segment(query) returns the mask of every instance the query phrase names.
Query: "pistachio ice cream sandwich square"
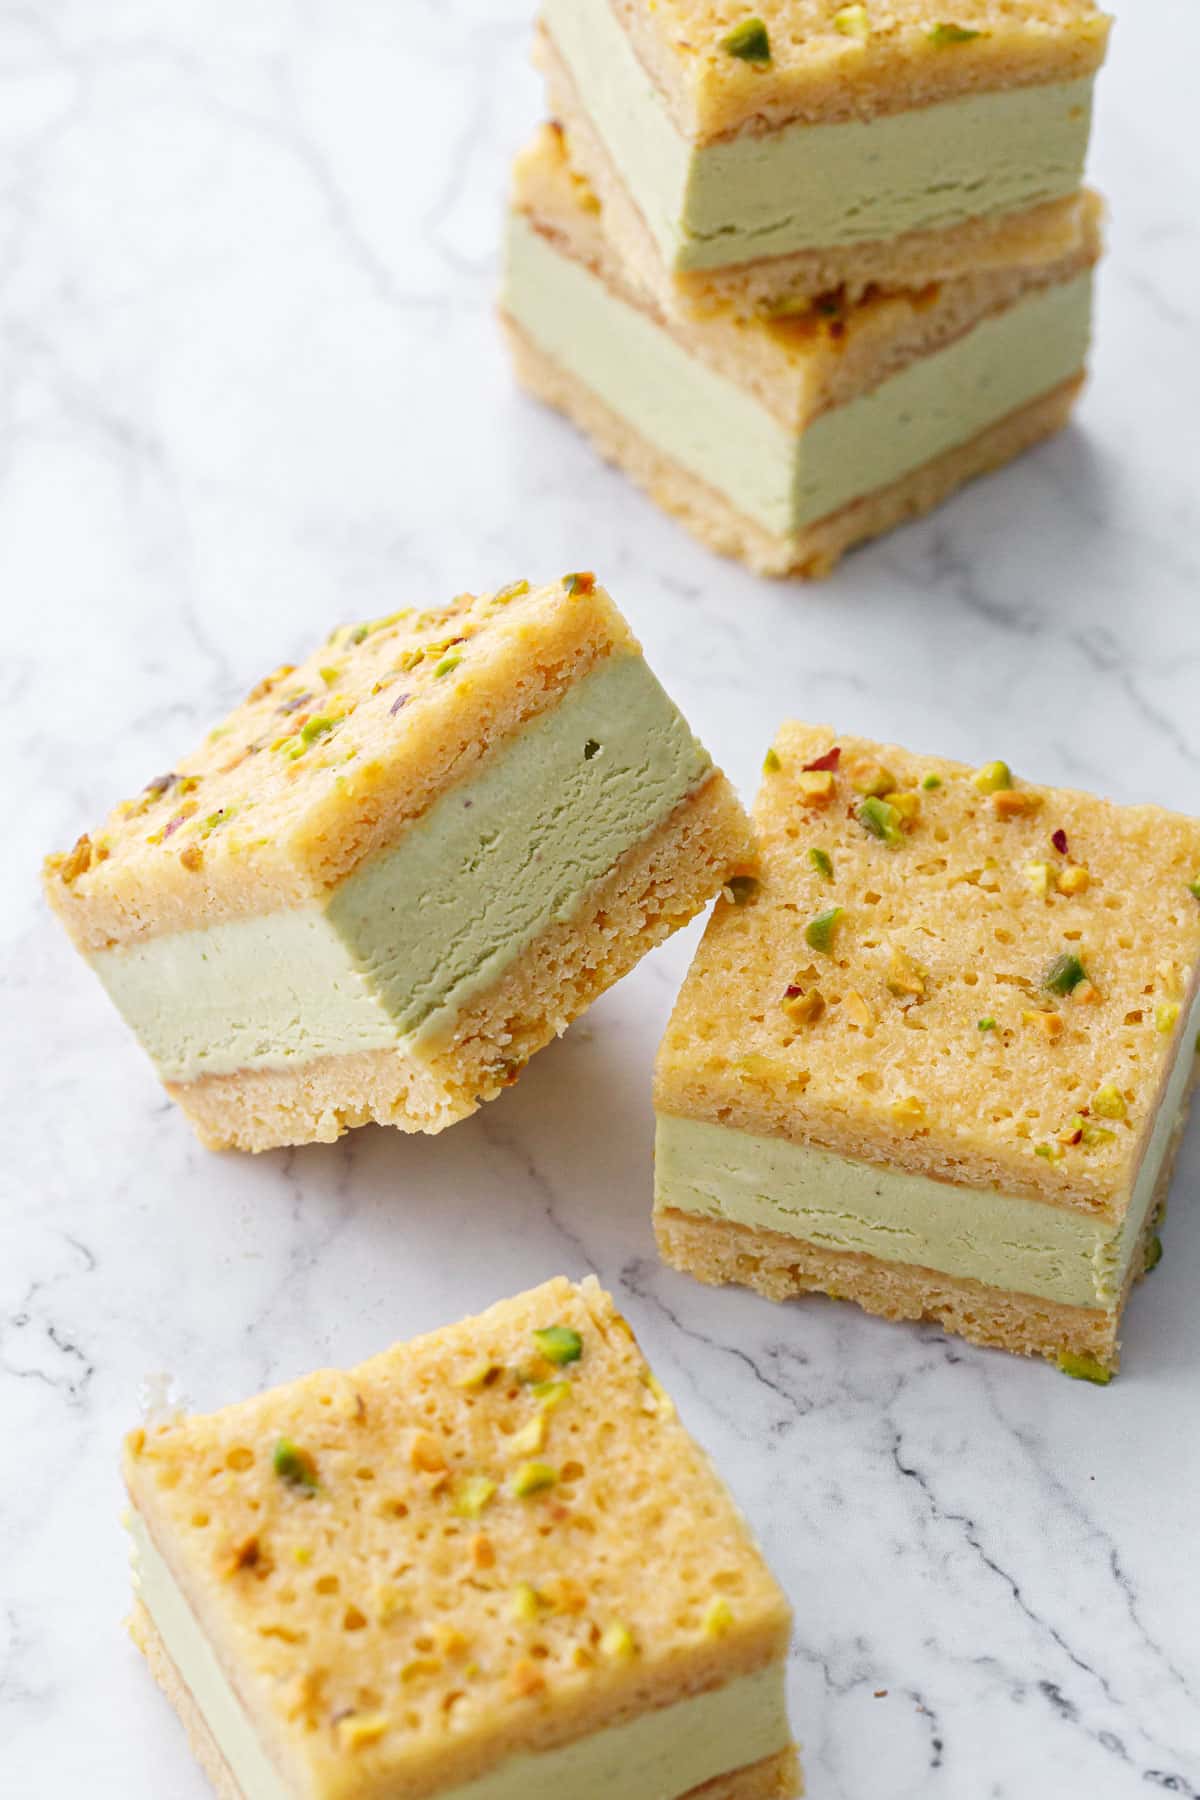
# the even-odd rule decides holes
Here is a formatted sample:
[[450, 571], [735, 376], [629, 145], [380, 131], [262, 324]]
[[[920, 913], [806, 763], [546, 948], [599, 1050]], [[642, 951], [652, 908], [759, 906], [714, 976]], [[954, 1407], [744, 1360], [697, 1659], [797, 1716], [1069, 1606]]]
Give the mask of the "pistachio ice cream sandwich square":
[[1122, 805], [1016, 778], [1002, 761], [976, 769], [795, 722], [784, 726], [769, 751], [755, 811], [762, 864], [714, 914], [673, 1013], [657, 1062], [656, 1230], [666, 1260], [708, 1282], [741, 1282], [776, 1300], [813, 1290], [845, 1298], [888, 1318], [930, 1319], [979, 1343], [1053, 1359], [1069, 1373], [1104, 1382], [1117, 1367], [1122, 1312], [1133, 1283], [1161, 1257], [1157, 1227], [1198, 1064], [1200, 1017], [1200, 822], [1150, 805]]
[[1093, 83], [1104, 56], [1110, 22], [1091, 0], [961, 0], [947, 12], [937, 0], [766, 0], [741, 7], [726, 0], [543, 0], [539, 56], [548, 80], [551, 114], [566, 127], [573, 159], [598, 192], [614, 242], [639, 283], [673, 310], [730, 307], [740, 316], [803, 304], [843, 286], [853, 299], [871, 284], [912, 287], [977, 268], [1036, 263], [1068, 254], [1078, 225], [1077, 200], [1089, 137]]
[[699, 911], [747, 854], [748, 824], [729, 786], [647, 666], [624, 618], [588, 572], [536, 590], [527, 582], [335, 630], [302, 664], [277, 668], [202, 744], [45, 867], [48, 897], [203, 1141], [252, 1151], [322, 1139], [372, 1119], [412, 1131], [438, 1132], [511, 1084], [529, 1058], [646, 952]]
[[1081, 387], [1090, 341], [1093, 267], [1100, 253], [1100, 206], [1092, 194], [1080, 197], [1081, 234], [1069, 253], [1039, 266], [976, 270], [921, 290], [873, 294], [854, 303], [830, 296], [818, 309], [787, 318], [740, 321], [728, 315], [686, 320], [670, 315], [632, 281], [605, 231], [606, 210], [569, 161], [562, 132], [547, 126], [517, 160], [509, 222], [502, 312], [519, 379], [533, 394], [570, 418], [602, 452], [713, 549], [739, 557], [761, 574], [821, 576], [851, 547], [935, 506], [969, 480], [1006, 462], [1066, 424]]
[[349, 1371], [325, 1370], [208, 1416], [185, 1417], [131, 1434], [125, 1452], [136, 1596], [132, 1634], [185, 1725], [194, 1751], [222, 1800], [742, 1800], [785, 1800], [799, 1788], [783, 1690], [790, 1611], [726, 1488], [678, 1418], [609, 1297], [590, 1276], [578, 1286], [559, 1278], [464, 1322], [393, 1348]]

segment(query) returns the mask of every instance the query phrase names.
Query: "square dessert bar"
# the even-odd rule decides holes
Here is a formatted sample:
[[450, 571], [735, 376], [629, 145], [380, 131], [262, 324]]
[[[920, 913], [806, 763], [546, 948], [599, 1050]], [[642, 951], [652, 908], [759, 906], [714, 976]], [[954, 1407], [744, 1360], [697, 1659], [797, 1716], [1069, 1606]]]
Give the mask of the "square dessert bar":
[[193, 1749], [223, 1800], [676, 1800], [782, 1800], [797, 1792], [797, 1770], [783, 1696], [790, 1613], [729, 1493], [678, 1419], [610, 1298], [591, 1277], [576, 1287], [561, 1277], [464, 1322], [388, 1351], [350, 1371], [323, 1371], [227, 1409], [132, 1433], [125, 1448], [137, 1600], [132, 1633], [187, 1728]]
[[720, 0], [543, 0], [540, 58], [548, 80], [552, 115], [568, 128], [573, 156], [600, 196], [614, 241], [637, 280], [669, 308], [731, 306], [741, 315], [798, 303], [844, 285], [853, 299], [870, 283], [910, 287], [970, 270], [1057, 259], [1070, 250], [1089, 131], [1092, 82], [1104, 56], [1109, 22], [1090, 0], [960, 0], [949, 16], [928, 0], [764, 0], [752, 9]]
[[517, 163], [510, 221], [503, 312], [519, 378], [530, 391], [570, 417], [602, 451], [712, 548], [738, 556], [762, 574], [825, 574], [845, 549], [935, 505], [973, 476], [998, 465], [1065, 424], [1080, 386], [1090, 334], [1092, 267], [1100, 252], [1099, 205], [1092, 195], [1079, 200], [1084, 229], [1070, 253], [1037, 267], [976, 271], [919, 292], [883, 294], [779, 320], [673, 319], [632, 283], [603, 231], [603, 216], [586, 181], [571, 168], [560, 131], [545, 127]]
[[1056, 1359], [1069, 1372], [1103, 1380], [1117, 1367], [1121, 1313], [1133, 1281], [1159, 1259], [1156, 1231], [1196, 1069], [1200, 1003], [1200, 820], [1015, 780], [1002, 762], [978, 770], [794, 722], [783, 727], [768, 755], [755, 815], [763, 855], [757, 883], [738, 883], [742, 905], [718, 905], [681, 993], [657, 1061], [656, 1229], [666, 1259], [707, 1282], [742, 1282], [777, 1300], [811, 1289], [846, 1298], [889, 1318], [928, 1318], [979, 1343]]
[[654, 945], [696, 914], [748, 852], [748, 825], [732, 791], [649, 670], [625, 621], [589, 573], [535, 590], [526, 583], [337, 630], [301, 665], [278, 668], [202, 745], [45, 868], [48, 898], [205, 1142], [251, 1150], [324, 1139], [369, 1120], [432, 1133], [463, 1117], [514, 1080], [527, 1060]]

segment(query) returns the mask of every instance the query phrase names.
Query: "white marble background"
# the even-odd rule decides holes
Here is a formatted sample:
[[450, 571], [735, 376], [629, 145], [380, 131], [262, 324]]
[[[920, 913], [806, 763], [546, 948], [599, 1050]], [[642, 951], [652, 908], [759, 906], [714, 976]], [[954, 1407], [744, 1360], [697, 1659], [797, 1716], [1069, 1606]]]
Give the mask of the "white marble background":
[[1107, 1391], [819, 1300], [780, 1311], [741, 1293], [705, 1291], [657, 1266], [650, 1229], [650, 1060], [693, 938], [656, 954], [495, 1105], [436, 1141], [365, 1129], [334, 1147], [239, 1161], [200, 1150], [39, 901], [36, 863], [186, 747], [259, 674], [331, 624], [517, 576], [591, 565], [612, 585], [696, 726], [748, 790], [774, 722], [789, 712], [1138, 799], [1200, 810], [1200, 137], [1196, 123], [1197, 0], [1128, 0], [1103, 82], [1093, 169], [1113, 206], [1094, 381], [1070, 434], [847, 565], [817, 590], [766, 585], [706, 555], [511, 387], [492, 318], [505, 163], [539, 112], [522, 0], [0, 0], [0, 591], [4, 677], [4, 1147], [0, 1217], [0, 1792], [25, 1800], [198, 1800], [204, 1790], [177, 1726], [120, 1630], [127, 1589], [115, 1455], [148, 1372], [173, 1370], [192, 1402], [212, 1406], [325, 1361], [345, 1362], [558, 1271], [600, 1271], [757, 1524], [798, 1611], [792, 1691], [813, 1800], [1116, 1800], [1143, 1792], [1200, 1793], [1200, 1321], [1200, 1128], [1194, 1124], [1177, 1180], [1164, 1265], [1131, 1304], [1124, 1375]]

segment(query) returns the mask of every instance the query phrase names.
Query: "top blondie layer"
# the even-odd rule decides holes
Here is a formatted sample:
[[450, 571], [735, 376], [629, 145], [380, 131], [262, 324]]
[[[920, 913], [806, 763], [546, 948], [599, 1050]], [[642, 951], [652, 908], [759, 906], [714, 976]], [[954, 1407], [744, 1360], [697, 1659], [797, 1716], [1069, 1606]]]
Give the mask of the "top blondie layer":
[[742, 904], [719, 903], [682, 991], [659, 1056], [656, 1099], [659, 1111], [827, 1149], [840, 1155], [1120, 1219], [1127, 1208], [1173, 1074], [1190, 1061], [1200, 985], [1200, 822], [1147, 805], [1120, 806], [1077, 791], [1030, 785], [998, 763], [978, 769], [794, 722], [783, 727], [769, 753], [754, 817], [761, 846], [760, 880], [737, 889]]
[[[506, 1761], [554, 1750], [736, 1682], [773, 1671], [772, 1695], [789, 1635], [789, 1608], [720, 1478], [682, 1425], [609, 1297], [591, 1276], [576, 1287], [560, 1277], [471, 1319], [393, 1348], [350, 1371], [325, 1370], [221, 1411], [138, 1430], [127, 1440], [125, 1464], [148, 1612], [165, 1639], [180, 1607], [156, 1609], [147, 1570], [158, 1571], [157, 1599], [176, 1588], [290, 1794], [378, 1800], [453, 1792], [492, 1772], [487, 1794], [502, 1793]], [[515, 1765], [539, 1795], [555, 1791], [528, 1761]], [[778, 1739], [758, 1754], [786, 1751], [786, 1720], [775, 1706]]]
[[1017, 6], [1005, 0], [871, 0], [846, 5], [839, 0], [761, 0], [752, 6], [731, 0], [612, 0], [613, 7], [682, 133], [701, 144], [743, 131], [763, 132], [797, 119], [815, 123], [867, 118], [965, 95], [1025, 85], [1072, 82], [1092, 76], [1102, 64], [1111, 20], [1090, 0], [1034, 0]]
[[405, 608], [384, 618], [338, 627], [304, 662], [278, 667], [192, 752], [111, 811], [101, 828], [47, 862], [47, 892], [79, 948], [90, 951], [295, 905], [322, 895], [427, 810], [440, 794], [467, 778], [495, 744], [554, 708], [568, 689], [607, 658], [640, 654], [628, 626], [603, 589], [583, 574], [535, 590], [524, 580], [487, 595], [460, 594], [443, 606]]

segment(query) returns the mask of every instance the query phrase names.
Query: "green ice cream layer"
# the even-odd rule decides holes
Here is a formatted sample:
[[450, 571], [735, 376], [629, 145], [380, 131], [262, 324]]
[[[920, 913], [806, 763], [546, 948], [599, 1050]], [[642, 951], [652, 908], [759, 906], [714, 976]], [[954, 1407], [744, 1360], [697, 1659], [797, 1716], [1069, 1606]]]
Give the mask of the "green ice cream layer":
[[903, 1170], [884, 1168], [778, 1138], [757, 1136], [711, 1123], [662, 1114], [657, 1119], [655, 1206], [785, 1234], [830, 1251], [859, 1253], [1069, 1305], [1116, 1310], [1148, 1215], [1171, 1139], [1185, 1102], [1200, 1017], [1199, 995], [1170, 1073], [1126, 1211], [1117, 1223], [1050, 1203], [947, 1183]]
[[1090, 130], [1093, 77], [959, 97], [864, 121], [789, 124], [768, 132], [744, 132], [702, 147], [682, 136], [607, 0], [544, 0], [544, 17], [587, 111], [669, 267], [677, 271], [713, 269], [802, 250], [886, 240], [916, 230], [945, 230], [977, 217], [1020, 211], [1070, 194], [1080, 187]]
[[721, 494], [737, 512], [777, 537], [785, 537], [923, 466], [1079, 372], [1087, 356], [1091, 310], [1090, 274], [1035, 292], [1000, 314], [985, 319], [947, 347], [916, 361], [872, 390], [822, 414], [801, 434], [789, 428], [755, 397], [693, 356], [659, 322], [617, 296], [601, 279], [553, 247], [518, 214], [510, 222], [505, 307], [538, 348], [580, 381], [652, 446]]
[[[778, 1664], [549, 1751], [511, 1755], [478, 1779], [446, 1790], [440, 1800], [612, 1800], [672, 1800], [715, 1778], [782, 1752], [790, 1743], [784, 1692], [784, 1664]], [[181, 1590], [136, 1513], [130, 1516], [135, 1588], [246, 1800], [288, 1800], [297, 1790], [283, 1780]]]
[[707, 775], [711, 761], [640, 656], [613, 657], [573, 686], [557, 706], [492, 753], [478, 774], [444, 793], [394, 846], [342, 881], [322, 903], [177, 933], [99, 952], [91, 960], [106, 989], [164, 1077], [175, 1081], [436, 1039], [449, 1032], [461, 1007], [492, 985], [550, 924], [571, 919], [590, 890], [630, 848], [654, 830]]

